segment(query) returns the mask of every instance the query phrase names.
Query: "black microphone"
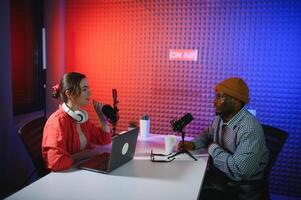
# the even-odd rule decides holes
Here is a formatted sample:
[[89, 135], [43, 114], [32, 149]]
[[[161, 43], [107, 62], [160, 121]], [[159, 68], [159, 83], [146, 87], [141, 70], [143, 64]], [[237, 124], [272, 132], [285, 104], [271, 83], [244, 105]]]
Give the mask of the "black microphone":
[[117, 101], [117, 90], [116, 89], [112, 89], [112, 95], [114, 100]]
[[117, 123], [117, 116], [115, 110], [109, 105], [105, 105], [102, 107], [102, 111], [104, 115], [108, 118], [110, 123], [115, 124]]
[[171, 123], [173, 128], [173, 131], [182, 131], [186, 125], [188, 125], [193, 119], [192, 115], [189, 113], [188, 113], [184, 115], [181, 119], [172, 121]]
[[116, 117], [117, 121], [115, 122], [117, 122], [119, 118], [118, 111], [119, 111], [117, 107], [117, 103], [119, 103], [117, 99], [117, 90], [116, 89], [112, 89], [113, 103], [113, 107]]

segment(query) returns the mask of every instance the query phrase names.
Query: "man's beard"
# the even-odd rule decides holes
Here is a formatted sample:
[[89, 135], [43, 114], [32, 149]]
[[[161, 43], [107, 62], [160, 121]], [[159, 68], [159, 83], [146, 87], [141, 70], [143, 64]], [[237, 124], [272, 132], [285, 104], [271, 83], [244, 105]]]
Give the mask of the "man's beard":
[[216, 111], [215, 112], [216, 116], [224, 117], [228, 117], [230, 115], [234, 112], [234, 109], [230, 109], [222, 111], [219, 109], [217, 112], [217, 109], [215, 109]]

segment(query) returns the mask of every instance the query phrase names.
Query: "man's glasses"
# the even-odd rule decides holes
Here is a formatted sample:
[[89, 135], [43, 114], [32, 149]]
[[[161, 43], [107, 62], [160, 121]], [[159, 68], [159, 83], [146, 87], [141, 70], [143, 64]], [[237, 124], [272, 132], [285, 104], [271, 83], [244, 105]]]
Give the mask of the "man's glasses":
[[174, 156], [173, 158], [168, 160], [169, 159], [165, 160], [159, 159], [155, 160], [155, 156], [163, 158], [162, 157], [168, 158], [166, 157], [170, 155], [170, 154], [165, 155], [167, 154], [159, 154], [153, 153], [153, 150], [151, 150], [151, 152], [150, 157], [152, 162], [170, 162], [174, 160], [175, 158]]

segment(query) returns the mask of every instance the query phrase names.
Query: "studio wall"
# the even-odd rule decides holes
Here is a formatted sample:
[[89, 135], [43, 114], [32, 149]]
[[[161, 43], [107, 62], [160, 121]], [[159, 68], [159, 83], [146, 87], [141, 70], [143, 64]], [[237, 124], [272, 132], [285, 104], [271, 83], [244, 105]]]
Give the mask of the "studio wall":
[[[149, 114], [151, 121], [151, 132], [157, 134], [178, 134], [171, 131], [170, 121], [175, 118], [179, 118], [189, 111], [195, 119], [184, 129], [188, 136], [194, 136], [208, 126], [214, 115], [213, 104], [215, 84], [227, 77], [242, 77], [250, 87], [250, 102], [246, 107], [256, 110], [258, 121], [286, 130], [290, 135], [272, 173], [270, 192], [289, 195], [301, 196], [300, 141], [301, 117], [300, 95], [301, 77], [301, 37], [301, 2], [292, 0], [248, 1], [177, 1], [108, 1], [86, 0], [65, 0], [65, 72], [78, 71], [87, 75], [94, 99], [107, 103], [112, 104], [111, 88], [116, 88], [118, 92], [120, 119], [117, 130], [125, 130], [131, 120], [138, 121], [142, 115]], [[199, 52], [197, 61], [175, 61], [168, 58], [171, 49], [195, 49]], [[92, 120], [97, 121], [91, 107], [87, 107]]]
[[52, 86], [59, 84], [60, 78], [62, 77], [64, 69], [65, 62], [64, 55], [64, 48], [65, 44], [64, 39], [65, 38], [64, 31], [65, 30], [64, 26], [64, 22], [65, 2], [61, 0], [44, 0], [44, 23], [46, 35], [46, 75], [47, 73], [46, 82], [47, 87], [45, 92], [46, 94], [45, 101], [46, 99], [46, 108], [47, 116], [49, 116], [58, 108], [59, 100], [51, 98], [53, 93]]

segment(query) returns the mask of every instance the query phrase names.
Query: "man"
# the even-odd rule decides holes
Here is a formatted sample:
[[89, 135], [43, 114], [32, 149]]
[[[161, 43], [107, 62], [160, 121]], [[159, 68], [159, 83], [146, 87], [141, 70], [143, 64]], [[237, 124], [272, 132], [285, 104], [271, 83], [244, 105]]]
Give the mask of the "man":
[[228, 197], [232, 199], [260, 199], [262, 192], [262, 186], [264, 174], [264, 169], [268, 161], [268, 150], [265, 144], [263, 129], [255, 117], [244, 108], [245, 104], [249, 102], [249, 89], [245, 82], [239, 78], [229, 78], [216, 85], [216, 96], [214, 101], [214, 105], [216, 113], [215, 119], [208, 128], [193, 140], [184, 142], [184, 145], [187, 150], [192, 150], [202, 148], [207, 148], [210, 156], [208, 169], [206, 173], [200, 197], [200, 199], [224, 199]]

